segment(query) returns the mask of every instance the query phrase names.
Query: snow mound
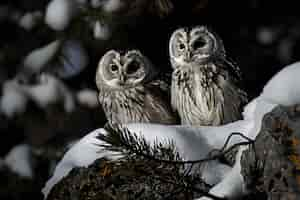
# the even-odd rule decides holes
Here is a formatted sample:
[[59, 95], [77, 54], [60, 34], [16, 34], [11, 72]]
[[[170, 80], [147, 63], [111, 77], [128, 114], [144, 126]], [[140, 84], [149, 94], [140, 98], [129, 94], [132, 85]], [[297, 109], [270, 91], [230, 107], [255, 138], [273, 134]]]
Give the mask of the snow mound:
[[300, 62], [296, 62], [284, 68], [273, 77], [265, 86], [261, 95], [263, 99], [270, 102], [286, 106], [293, 105], [300, 103], [300, 77], [299, 79], [300, 71]]
[[[288, 106], [298, 104], [300, 103], [300, 82], [298, 76], [300, 72], [300, 62], [297, 62], [287, 66], [270, 79], [264, 88], [262, 94], [247, 105], [244, 110], [244, 121], [252, 121], [252, 127], [249, 132], [242, 132], [254, 140], [259, 132], [264, 115], [269, 112], [275, 107], [279, 105]], [[212, 188], [209, 192], [214, 195], [222, 198], [233, 199], [237, 197], [240, 197], [247, 192], [244, 187], [243, 178], [240, 173], [241, 169], [240, 162], [240, 158], [243, 151], [247, 147], [241, 147], [238, 154], [236, 159], [237, 161], [234, 166], [232, 170], [225, 176], [223, 180]], [[202, 197], [197, 200], [211, 200], [211, 198], [206, 197]]]
[[[46, 184], [42, 191], [45, 195], [45, 196], [49, 193], [51, 189], [58, 181], [69, 173], [74, 166], [84, 166], [86, 167], [98, 158], [100, 158], [109, 154], [108, 152], [104, 152], [100, 153], [98, 148], [100, 147], [96, 146], [102, 143], [97, 139], [96, 138], [99, 133], [103, 133], [103, 129], [97, 129], [83, 138], [75, 144], [73, 146], [64, 156], [62, 160], [60, 161], [56, 167], [54, 174], [52, 177]], [[83, 147], [84, 151], [81, 151]]]
[[[271, 79], [266, 85], [261, 95], [248, 104], [243, 111], [244, 119], [218, 127], [208, 126], [191, 127], [185, 126], [170, 126], [151, 124], [131, 124], [125, 125], [131, 132], [135, 133], [139, 136], [142, 136], [151, 144], [158, 141], [163, 143], [172, 140], [182, 158], [186, 160], [194, 160], [204, 158], [212, 149], [221, 148], [228, 137], [233, 132], [239, 132], [253, 139], [254, 139], [259, 132], [263, 116], [272, 110], [276, 105], [292, 105], [300, 102], [300, 86], [297, 75], [300, 71], [300, 63], [295, 63], [282, 70]], [[57, 166], [53, 175], [48, 181], [43, 191], [44, 195], [47, 196], [52, 187], [62, 178], [68, 174], [72, 168], [76, 167], [87, 166], [100, 157], [107, 156], [114, 159], [117, 156], [107, 151], [98, 151], [102, 148], [94, 144], [100, 144], [104, 141], [97, 140], [96, 137], [99, 133], [108, 134], [104, 129], [97, 129], [83, 138], [68, 151]], [[237, 161], [232, 169], [215, 161], [207, 164], [208, 165], [203, 172], [203, 178], [210, 184], [217, 184], [211, 189], [210, 193], [220, 197], [226, 197], [229, 199], [240, 195], [244, 192], [243, 187], [243, 179], [240, 173], [240, 164], [239, 160], [242, 152], [246, 147], [241, 147], [237, 157]], [[233, 137], [229, 146], [245, 140], [239, 137]], [[203, 200], [208, 198], [204, 197], [199, 199]]]

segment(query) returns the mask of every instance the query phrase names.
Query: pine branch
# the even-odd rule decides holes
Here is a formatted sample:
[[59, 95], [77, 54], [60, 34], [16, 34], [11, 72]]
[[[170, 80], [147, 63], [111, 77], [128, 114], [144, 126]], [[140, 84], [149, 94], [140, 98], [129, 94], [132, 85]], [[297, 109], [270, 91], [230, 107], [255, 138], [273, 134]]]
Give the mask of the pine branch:
[[[175, 150], [175, 146], [173, 142], [169, 142], [165, 145], [156, 141], [152, 146], [148, 143], [144, 137], [138, 137], [137, 134], [131, 132], [127, 129], [117, 124], [108, 124], [104, 127], [107, 131], [107, 135], [100, 134], [97, 138], [105, 142], [106, 144], [99, 145], [106, 150], [122, 153], [125, 157], [124, 162], [128, 159], [133, 159], [142, 158], [150, 160], [159, 163], [165, 164], [164, 167], [170, 165], [174, 167], [179, 164], [181, 166], [178, 168], [173, 168], [176, 170], [184, 169], [179, 178], [171, 179], [168, 180], [161, 176], [157, 176], [155, 168], [149, 171], [145, 170], [144, 173], [149, 175], [162, 182], [172, 184], [177, 187], [181, 188], [186, 191], [192, 191], [199, 194], [209, 197], [216, 200], [223, 200], [226, 198], [221, 198], [213, 195], [209, 193], [202, 188], [200, 189], [194, 186], [194, 182], [201, 183], [207, 187], [208, 186], [200, 177], [194, 177], [192, 182], [188, 183], [186, 182], [186, 178], [191, 176], [192, 169], [197, 163], [197, 166], [202, 163], [210, 161], [219, 159], [234, 149], [242, 145], [246, 145], [253, 144], [254, 141], [240, 133], [232, 133], [227, 139], [223, 147], [220, 149], [218, 154], [204, 158], [205, 159], [196, 160], [184, 161], [180, 158], [179, 153]], [[244, 142], [237, 143], [227, 148], [230, 141], [233, 136], [239, 136], [247, 140]], [[189, 167], [185, 168], [187, 164], [191, 164]], [[196, 182], [195, 178], [198, 178]]]
[[[226, 154], [230, 152], [234, 149], [240, 146], [253, 144], [255, 142], [241, 133], [232, 133], [227, 139], [224, 145], [218, 153], [214, 155], [201, 159], [197, 160], [192, 160], [184, 161], [180, 158], [179, 153], [175, 151], [175, 146], [173, 142], [169, 142], [166, 146], [161, 143], [156, 143], [151, 147], [146, 141], [144, 137], [138, 137], [135, 133], [131, 133], [127, 128], [123, 128], [119, 125], [108, 125], [104, 128], [108, 131], [108, 136], [100, 135], [97, 138], [108, 143], [100, 146], [104, 147], [107, 150], [121, 152], [127, 155], [132, 154], [142, 156], [145, 158], [159, 162], [174, 164], [199, 164], [205, 162], [216, 160], [222, 158]], [[243, 138], [248, 141], [237, 143], [231, 146], [226, 149], [231, 138], [236, 135], [237, 135]], [[167, 150], [172, 152], [169, 152], [168, 157], [173, 157], [176, 159], [164, 158], [167, 152], [162, 152]]]
[[148, 159], [160, 162], [162, 160], [171, 160], [178, 161], [182, 160], [180, 157], [178, 152], [176, 152], [174, 143], [170, 141], [163, 145], [161, 142], [155, 142], [152, 146], [146, 141], [144, 137], [139, 137], [134, 133], [130, 132], [128, 129], [116, 124], [105, 124], [107, 125], [103, 128], [107, 130], [108, 134], [106, 135], [99, 134], [97, 138], [105, 142], [106, 144], [99, 145], [106, 150], [123, 153], [126, 156], [138, 155]]

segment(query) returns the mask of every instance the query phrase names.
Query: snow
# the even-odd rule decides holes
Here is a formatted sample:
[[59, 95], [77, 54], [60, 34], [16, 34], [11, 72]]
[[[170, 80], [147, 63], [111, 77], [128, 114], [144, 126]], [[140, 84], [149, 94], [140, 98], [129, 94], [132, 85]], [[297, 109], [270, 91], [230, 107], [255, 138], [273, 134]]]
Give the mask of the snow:
[[287, 106], [292, 105], [299, 103], [300, 103], [300, 88], [299, 90], [300, 82], [300, 77], [299, 79], [300, 71], [300, 62], [296, 62], [283, 69], [272, 78], [266, 85], [263, 90], [263, 92], [261, 96], [266, 100], [270, 102], [278, 104]]
[[88, 65], [89, 59], [88, 55], [86, 51], [80, 43], [79, 41], [73, 40], [68, 40], [63, 43], [63, 44], [60, 55], [60, 59], [58, 63], [55, 64], [58, 66], [52, 66], [50, 67], [55, 68], [57, 75], [62, 78], [69, 78], [77, 75], [84, 70], [87, 65]]
[[94, 38], [100, 40], [108, 40], [109, 38], [111, 33], [110, 32], [108, 25], [102, 22], [98, 21], [96, 21], [94, 25]]
[[65, 112], [69, 113], [74, 111], [76, 105], [75, 98], [71, 90], [60, 80], [53, 76], [49, 74], [41, 74], [40, 77], [40, 82], [35, 85], [21, 85], [14, 79], [6, 81], [3, 85], [3, 94], [0, 100], [0, 110], [6, 117], [11, 118], [17, 115], [25, 112], [28, 100], [32, 101], [38, 106], [44, 110], [48, 105], [60, 103], [63, 105]]
[[[265, 114], [269, 112], [278, 105], [282, 105], [285, 106], [299, 104], [300, 102], [300, 82], [298, 77], [300, 70], [300, 62], [297, 62], [287, 66], [270, 79], [265, 86], [261, 95], [248, 104], [245, 108], [243, 113], [244, 117], [244, 121], [249, 121], [252, 127], [248, 132], [244, 132], [249, 138], [255, 139], [260, 130], [262, 119]], [[236, 159], [237, 161], [234, 166], [232, 170], [224, 177], [224, 179], [210, 190], [210, 193], [215, 195], [219, 197], [225, 197], [229, 199], [233, 199], [238, 196], [244, 195], [247, 191], [244, 187], [243, 178], [240, 173], [241, 169], [240, 162], [240, 158], [243, 150], [245, 150], [245, 147], [241, 147], [238, 154]], [[209, 200], [211, 198], [203, 197], [197, 200]]]
[[21, 17], [21, 19], [19, 21], [19, 25], [25, 29], [29, 31], [34, 28], [42, 17], [42, 13], [39, 11], [35, 11], [37, 12], [31, 12], [27, 13]]
[[265, 45], [269, 45], [270, 44], [276, 39], [277, 33], [276, 31], [269, 27], [262, 27], [257, 30], [257, 38], [260, 43]]
[[45, 16], [45, 23], [47, 24], [53, 29], [57, 31], [62, 31], [66, 29], [70, 23], [73, 18], [78, 12], [78, 6], [76, 2], [77, 1], [69, 0], [52, 0], [48, 5]]
[[26, 56], [23, 62], [24, 67], [28, 69], [33, 72], [36, 72], [42, 69], [53, 57], [58, 50], [60, 46], [61, 42], [60, 40], [56, 40], [45, 46], [44, 47], [33, 50], [30, 54]]
[[[241, 121], [234, 124], [230, 124], [220, 127], [201, 127], [197, 128], [182, 126], [167, 126], [155, 124], [129, 124], [125, 126], [132, 132], [136, 133], [137, 135], [144, 136], [149, 143], [152, 144], [157, 141], [164, 142], [166, 143], [171, 140], [175, 142], [177, 150], [184, 159], [189, 160], [201, 159], [211, 151], [213, 146], [216, 147], [221, 148], [228, 135], [233, 131], [244, 132], [248, 124]], [[98, 158], [105, 156], [113, 159], [112, 155], [117, 156], [109, 152], [101, 152], [99, 147], [94, 144], [101, 144], [101, 142], [95, 138], [99, 133], [106, 133], [105, 129], [97, 129], [83, 138], [68, 151], [60, 162], [59, 162], [53, 175], [46, 184], [45, 188], [43, 190], [44, 195], [47, 196], [52, 187], [62, 178], [70, 172], [72, 168], [80, 166], [87, 166], [94, 162]], [[220, 181], [229, 170], [230, 168], [227, 166], [213, 162], [209, 163], [204, 173], [204, 177], [208, 183], [213, 184]], [[237, 142], [241, 140], [240, 138], [236, 138]]]
[[[229, 135], [233, 132], [239, 132], [253, 139], [254, 139], [259, 132], [263, 116], [272, 110], [276, 105], [291, 105], [300, 103], [300, 86], [297, 75], [300, 74], [300, 63], [295, 63], [282, 70], [269, 81], [264, 88], [262, 94], [251, 102], [245, 107], [243, 115], [245, 119], [224, 125], [215, 127], [209, 126], [190, 127], [186, 126], [168, 126], [153, 124], [128, 124], [124, 126], [139, 136], [143, 136], [152, 145], [155, 141], [164, 142], [173, 141], [182, 158], [186, 160], [194, 160], [204, 158], [212, 149], [221, 148]], [[43, 191], [44, 195], [47, 196], [52, 187], [62, 178], [68, 174], [73, 167], [87, 166], [98, 158], [105, 156], [112, 158], [116, 156], [110, 152], [99, 151], [101, 147], [94, 145], [103, 143], [96, 139], [97, 134], [101, 133], [106, 134], [105, 129], [97, 129], [83, 138], [69, 150], [58, 164], [54, 173], [47, 183]], [[243, 179], [240, 173], [241, 166], [239, 161], [242, 151], [247, 147], [241, 147], [237, 155], [237, 161], [232, 169], [215, 161], [208, 163], [203, 172], [203, 178], [210, 184], [216, 184], [210, 191], [210, 193], [220, 197], [225, 197], [229, 199], [242, 195], [246, 192], [243, 186]], [[229, 146], [245, 140], [237, 136], [232, 138]], [[198, 200], [210, 199], [204, 197]]]
[[[62, 159], [58, 164], [56, 167], [54, 174], [52, 177], [46, 184], [42, 191], [45, 195], [47, 195], [53, 186], [62, 178], [71, 171], [71, 169], [75, 166], [82, 166], [87, 167], [87, 166], [98, 158], [105, 156], [109, 154], [109, 152], [99, 152], [99, 147], [96, 145], [101, 143], [102, 142], [95, 138], [98, 134], [103, 132], [103, 129], [98, 129], [84, 137], [78, 142], [66, 153]], [[83, 147], [84, 151], [82, 149]]]
[[0, 109], [1, 113], [5, 115], [6, 117], [11, 118], [17, 115], [21, 114], [25, 112], [28, 100], [28, 98], [26, 95], [18, 85], [16, 81], [14, 80], [8, 80], [10, 81], [6, 81], [3, 85], [3, 92], [2, 96], [0, 100]]
[[76, 97], [79, 104], [84, 105], [90, 108], [95, 108], [99, 106], [98, 98], [98, 94], [97, 91], [90, 89], [83, 89], [78, 92], [77, 91]]
[[73, 111], [75, 108], [75, 98], [74, 98], [72, 93], [71, 92], [64, 83], [55, 77], [49, 74], [42, 74], [40, 78], [40, 84], [32, 86], [25, 86], [23, 87], [31, 98], [38, 106], [42, 108], [46, 108], [49, 105], [59, 103], [63, 103], [64, 107], [64, 110], [69, 113]]
[[124, 7], [123, 6], [123, 2], [122, 4], [121, 0], [108, 0], [103, 6], [103, 10], [107, 12], [114, 12], [120, 10], [120, 8]]
[[30, 146], [27, 144], [20, 144], [11, 149], [4, 159], [4, 164], [8, 167], [14, 172], [19, 175], [23, 177], [29, 178], [33, 178], [33, 170], [31, 166], [30, 158], [31, 158], [30, 150]]

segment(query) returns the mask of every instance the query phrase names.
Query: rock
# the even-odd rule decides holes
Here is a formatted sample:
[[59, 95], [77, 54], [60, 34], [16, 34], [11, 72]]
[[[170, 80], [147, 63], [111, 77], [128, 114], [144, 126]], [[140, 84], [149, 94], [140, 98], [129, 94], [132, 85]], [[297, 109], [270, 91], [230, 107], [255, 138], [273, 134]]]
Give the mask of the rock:
[[[271, 112], [264, 117], [261, 130], [254, 143], [249, 149], [243, 152], [241, 162], [242, 169], [241, 170], [246, 186], [256, 198], [253, 199], [292, 200], [300, 199], [300, 178], [299, 174], [300, 166], [300, 105], [288, 107], [278, 106]], [[260, 198], [254, 195], [255, 194], [259, 194]], [[265, 198], [261, 198], [261, 196], [265, 196]]]
[[89, 199], [100, 199], [105, 200], [116, 199], [120, 200], [131, 199], [139, 199], [150, 200], [154, 199], [158, 200], [167, 199], [194, 199], [195, 197], [199, 197], [199, 193], [194, 192], [190, 189], [179, 187], [179, 184], [185, 183], [188, 188], [191, 184], [198, 189], [204, 189], [207, 191], [208, 187], [201, 182], [199, 177], [190, 175], [183, 176], [182, 172], [179, 171], [180, 167], [174, 165], [172, 166], [161, 163], [143, 159], [131, 159], [118, 162], [109, 161], [101, 158], [87, 168], [82, 167], [73, 169], [69, 174], [53, 187], [46, 200], [67, 200], [76, 199], [80, 200]]

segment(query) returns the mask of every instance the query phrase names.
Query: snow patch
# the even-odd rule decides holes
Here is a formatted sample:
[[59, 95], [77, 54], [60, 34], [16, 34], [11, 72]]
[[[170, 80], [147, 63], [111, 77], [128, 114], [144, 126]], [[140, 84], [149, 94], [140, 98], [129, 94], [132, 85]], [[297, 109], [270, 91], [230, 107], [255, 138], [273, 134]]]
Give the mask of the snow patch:
[[29, 31], [35, 27], [41, 19], [42, 17], [42, 13], [39, 11], [35, 11], [37, 12], [31, 12], [27, 13], [21, 17], [21, 19], [19, 21], [19, 25], [28, 31]]
[[21, 144], [16, 146], [6, 155], [6, 156], [4, 159], [4, 164], [8, 167], [14, 172], [19, 175], [23, 177], [29, 178], [33, 178], [33, 170], [31, 164], [30, 157], [31, 159], [30, 146], [27, 144]]
[[[260, 130], [262, 119], [266, 113], [270, 112], [276, 105], [292, 105], [300, 102], [300, 83], [298, 76], [300, 73], [300, 63], [295, 63], [282, 70], [271, 79], [266, 85], [261, 95], [255, 99], [246, 106], [243, 114], [245, 119], [221, 126], [214, 127], [210, 126], [188, 127], [190, 126], [170, 126], [151, 124], [133, 124], [123, 125], [132, 132], [144, 137], [146, 141], [152, 144], [157, 141], [162, 142], [173, 141], [177, 150], [183, 159], [190, 160], [203, 159], [212, 149], [221, 148], [228, 137], [233, 132], [240, 132], [254, 140]], [[97, 159], [104, 156], [115, 159], [115, 155], [107, 151], [99, 151], [102, 147], [96, 146], [104, 142], [96, 139], [96, 137], [99, 133], [108, 134], [104, 129], [97, 129], [86, 136], [72, 147], [58, 164], [54, 173], [47, 183], [43, 191], [44, 195], [47, 196], [53, 186], [62, 178], [68, 174], [72, 168], [77, 167], [88, 166]], [[229, 199], [239, 196], [245, 193], [243, 186], [243, 179], [240, 173], [240, 157], [243, 150], [247, 147], [241, 147], [237, 155], [237, 161], [232, 169], [217, 162], [209, 162], [203, 173], [203, 177], [211, 184], [216, 184], [210, 191], [211, 194], [221, 197], [225, 197]], [[233, 137], [230, 142], [229, 146], [245, 140], [239, 137]], [[204, 197], [199, 199], [203, 200], [208, 198]]]
[[62, 103], [64, 106], [65, 111], [69, 113], [73, 111], [75, 108], [75, 100], [72, 93], [71, 92], [64, 83], [55, 77], [51, 75], [47, 74], [42, 74], [40, 78], [40, 84], [32, 86], [25, 86], [24, 88], [33, 101], [41, 108], [45, 108], [49, 105], [58, 103]]
[[77, 75], [84, 70], [87, 65], [88, 65], [89, 59], [88, 55], [86, 51], [80, 43], [79, 41], [73, 40], [68, 40], [64, 42], [64, 43], [61, 50], [59, 62], [50, 67], [55, 68], [52, 70], [56, 71], [57, 75], [62, 78], [69, 78]]
[[11, 118], [17, 115], [19, 115], [25, 112], [28, 100], [28, 97], [27, 97], [25, 92], [19, 87], [17, 82], [14, 80], [7, 80], [3, 85], [3, 92], [2, 96], [0, 100], [0, 107], [1, 113], [5, 115], [6, 117]]
[[70, 23], [73, 18], [78, 12], [78, 7], [76, 2], [72, 0], [52, 0], [48, 5], [47, 10], [46, 8], [45, 23], [47, 24], [53, 29], [57, 31], [62, 31], [66, 29]]
[[64, 156], [61, 161], [57, 164], [55, 171], [53, 175], [46, 184], [42, 191], [46, 197], [54, 185], [58, 182], [72, 170], [75, 166], [86, 167], [96, 160], [98, 158], [100, 158], [109, 155], [109, 152], [99, 152], [99, 147], [96, 145], [99, 145], [103, 143], [95, 137], [100, 133], [106, 134], [105, 133], [103, 129], [98, 129], [84, 137], [74, 145], [73, 146]]
[[282, 105], [287, 106], [298, 104], [300, 103], [300, 80], [299, 76], [300, 72], [300, 62], [296, 62], [284, 68], [280, 71], [270, 80], [268, 82], [265, 86], [261, 95], [264, 100], [265, 98], [265, 100], [273, 103]]
[[33, 72], [36, 72], [41, 70], [53, 57], [58, 50], [60, 46], [61, 42], [60, 40], [56, 40], [45, 46], [41, 48], [39, 48], [33, 51], [28, 55], [25, 58], [23, 62], [24, 67], [28, 69]]
[[98, 21], [96, 21], [94, 25], [94, 38], [100, 40], [108, 40], [110, 37], [110, 33], [111, 35], [108, 25], [102, 22]]
[[76, 96], [79, 104], [84, 105], [90, 108], [95, 108], [99, 106], [98, 98], [98, 94], [97, 91], [90, 89], [84, 89], [82, 90], [78, 91]]

